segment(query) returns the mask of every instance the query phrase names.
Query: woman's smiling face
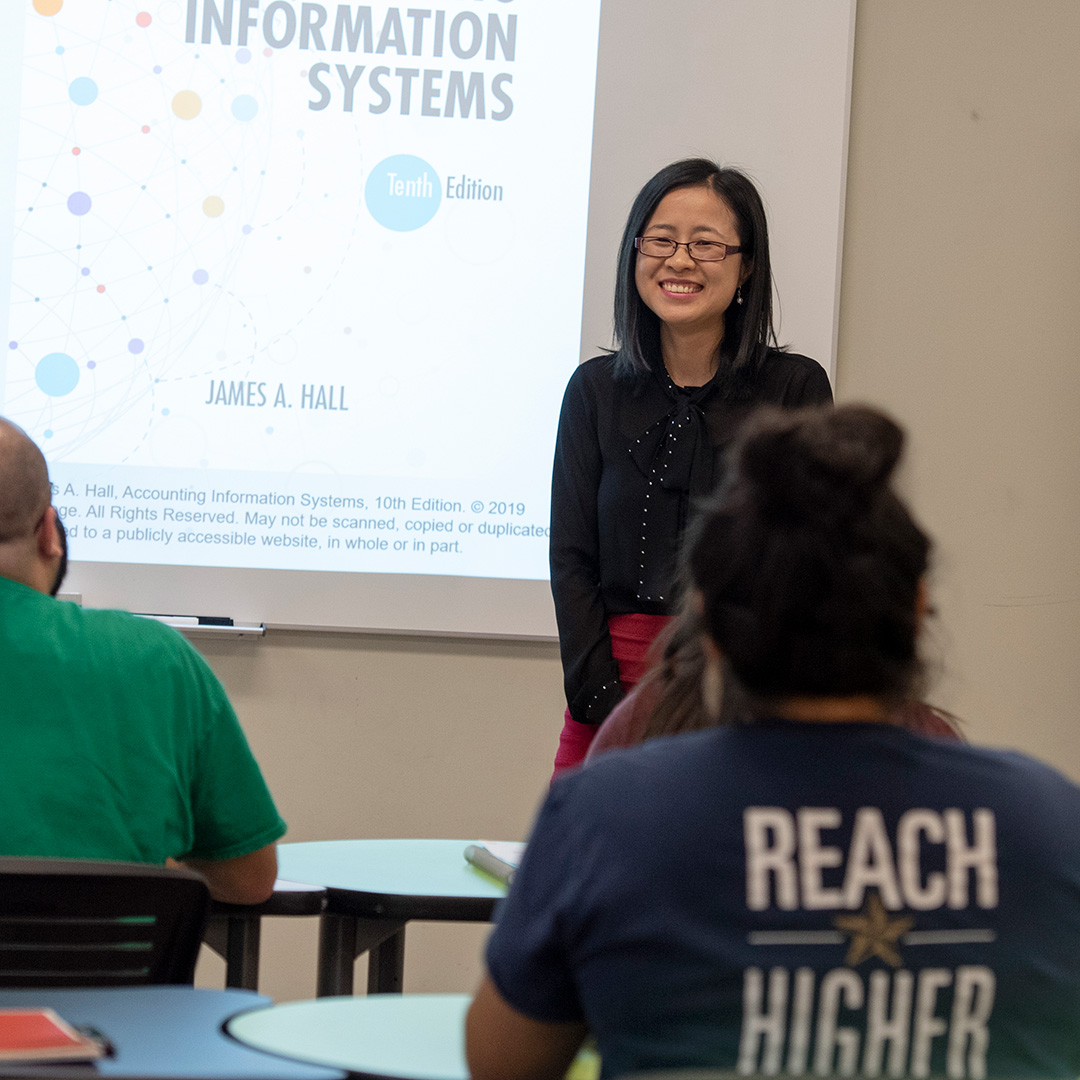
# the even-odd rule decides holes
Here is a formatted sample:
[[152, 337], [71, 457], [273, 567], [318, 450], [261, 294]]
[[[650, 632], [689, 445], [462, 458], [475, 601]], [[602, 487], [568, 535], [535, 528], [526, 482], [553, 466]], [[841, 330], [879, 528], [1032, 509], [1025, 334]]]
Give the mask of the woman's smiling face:
[[[725, 260], [695, 262], [684, 245], [667, 258], [660, 258], [637, 254], [635, 281], [641, 299], [671, 331], [698, 331], [715, 326], [719, 338], [723, 336], [724, 314], [732, 302], [738, 287], [748, 274], [741, 254], [729, 254]], [[663, 197], [641, 234], [667, 238], [683, 243], [695, 240], [710, 240], [738, 246], [740, 241], [734, 214], [709, 186], [675, 188]]]

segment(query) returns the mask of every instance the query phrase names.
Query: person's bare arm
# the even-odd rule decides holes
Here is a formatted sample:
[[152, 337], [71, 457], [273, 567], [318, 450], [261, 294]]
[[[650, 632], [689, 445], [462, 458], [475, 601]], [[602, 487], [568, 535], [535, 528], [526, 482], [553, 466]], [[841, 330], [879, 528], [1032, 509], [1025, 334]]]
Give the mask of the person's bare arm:
[[206, 880], [212, 897], [217, 900], [230, 903], [246, 905], [260, 903], [270, 898], [277, 875], [276, 845], [271, 844], [246, 855], [224, 860], [211, 860], [190, 857], [177, 864], [200, 873]]
[[552, 1023], [535, 1020], [520, 1013], [505, 1001], [490, 978], [486, 976], [480, 986], [469, 1010], [466, 1023], [466, 1055], [472, 1080], [561, 1080], [585, 1038], [586, 1026], [578, 1022]]

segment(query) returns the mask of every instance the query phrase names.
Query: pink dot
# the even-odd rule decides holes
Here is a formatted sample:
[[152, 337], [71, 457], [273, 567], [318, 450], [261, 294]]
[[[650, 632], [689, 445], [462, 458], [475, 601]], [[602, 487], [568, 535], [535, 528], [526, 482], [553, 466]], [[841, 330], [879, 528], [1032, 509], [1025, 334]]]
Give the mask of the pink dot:
[[81, 153], [81, 149], [78, 147], [74, 147], [72, 150], [72, 154], [76, 156], [77, 156]]
[[102, 284], [97, 286], [97, 292], [100, 293], [104, 293], [105, 291], [105, 286]]
[[267, 46], [263, 51], [264, 56], [269, 57], [273, 56], [273, 50]]
[[141, 129], [142, 133], [146, 134], [150, 132], [150, 127], [147, 125], [143, 125]]
[[139, 12], [136, 17], [136, 21], [137, 25], [143, 28], [148, 27], [151, 22], [151, 15], [147, 12]]

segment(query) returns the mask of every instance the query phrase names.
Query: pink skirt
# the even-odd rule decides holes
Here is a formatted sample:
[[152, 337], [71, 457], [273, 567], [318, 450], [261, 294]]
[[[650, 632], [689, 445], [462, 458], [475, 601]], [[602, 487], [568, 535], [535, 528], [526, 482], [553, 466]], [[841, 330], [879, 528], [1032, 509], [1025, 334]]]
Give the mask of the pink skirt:
[[[648, 654], [652, 642], [672, 617], [637, 613], [610, 616], [608, 623], [613, 655], [618, 665], [620, 680], [624, 692], [628, 692], [641, 678], [649, 667]], [[572, 719], [568, 708], [564, 715], [564, 723], [554, 764], [553, 779], [562, 772], [581, 764], [600, 725], [581, 723]]]

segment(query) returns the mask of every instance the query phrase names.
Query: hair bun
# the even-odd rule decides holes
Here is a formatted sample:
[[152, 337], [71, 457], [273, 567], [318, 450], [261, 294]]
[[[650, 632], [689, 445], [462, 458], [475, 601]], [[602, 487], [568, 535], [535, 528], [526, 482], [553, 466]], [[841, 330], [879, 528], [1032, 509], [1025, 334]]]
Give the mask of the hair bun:
[[874, 493], [886, 486], [901, 456], [905, 437], [899, 426], [886, 415], [868, 406], [847, 405], [834, 408], [761, 412], [747, 423], [736, 450], [738, 471], [752, 490], [752, 499], [768, 517], [801, 518], [807, 514], [830, 516], [864, 504]]

